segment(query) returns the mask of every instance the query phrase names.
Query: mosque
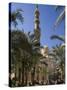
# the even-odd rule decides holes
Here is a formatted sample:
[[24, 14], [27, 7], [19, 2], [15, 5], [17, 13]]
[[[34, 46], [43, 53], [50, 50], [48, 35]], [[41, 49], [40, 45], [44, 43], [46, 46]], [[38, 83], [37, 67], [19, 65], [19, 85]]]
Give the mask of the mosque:
[[[39, 48], [38, 49], [38, 53], [39, 51], [42, 55], [42, 58], [39, 59], [39, 61], [36, 66], [35, 77], [35, 79], [34, 80], [39, 82], [39, 83], [43, 82], [44, 84], [49, 83], [48, 77], [50, 76], [48, 76], [50, 72], [53, 72], [55, 67], [55, 62], [54, 64], [52, 60], [54, 59], [51, 57], [50, 58], [48, 54], [49, 50], [47, 45], [43, 46], [45, 47], [40, 47], [40, 42], [41, 32], [40, 25], [39, 27], [40, 22], [39, 17], [40, 13], [38, 9], [38, 5], [36, 5], [35, 11], [34, 14], [35, 14], [34, 17], [35, 15], [34, 20], [34, 34], [35, 38], [34, 39], [34, 43], [37, 49], [38, 46]], [[28, 82], [31, 82], [31, 74], [29, 71], [29, 77], [28, 80], [29, 78]]]
[[[49, 52], [49, 49], [47, 45], [43, 46], [42, 47], [40, 46], [41, 29], [39, 25], [40, 25], [40, 20], [39, 20], [40, 13], [38, 8], [38, 5], [36, 5], [35, 12], [34, 12], [35, 15], [34, 15], [34, 36], [36, 36], [34, 37], [34, 44], [36, 48], [38, 48], [37, 50], [38, 50], [39, 53], [42, 55], [42, 58], [39, 58], [39, 60], [35, 67], [37, 69], [35, 70], [35, 78], [34, 79], [36, 82], [42, 83], [43, 82], [44, 84], [49, 83], [49, 79], [48, 78], [49, 78], [49, 73], [52, 72], [55, 70], [55, 63], [52, 61], [53, 59], [52, 57], [49, 57], [48, 52]], [[31, 78], [31, 71], [30, 72], [28, 72], [28, 82], [27, 83], [29, 84], [31, 81], [32, 78]], [[19, 76], [18, 76], [19, 74], [18, 73], [19, 72], [19, 69], [17, 69], [17, 71], [16, 71], [16, 75], [18, 79]], [[20, 80], [22, 80], [22, 78], [20, 77]], [[24, 77], [24, 80], [25, 80], [25, 77]], [[33, 71], [33, 69], [32, 70]], [[39, 47], [39, 48], [38, 47]], [[19, 67], [20, 67], [20, 66]], [[21, 82], [22, 82], [22, 81]]]

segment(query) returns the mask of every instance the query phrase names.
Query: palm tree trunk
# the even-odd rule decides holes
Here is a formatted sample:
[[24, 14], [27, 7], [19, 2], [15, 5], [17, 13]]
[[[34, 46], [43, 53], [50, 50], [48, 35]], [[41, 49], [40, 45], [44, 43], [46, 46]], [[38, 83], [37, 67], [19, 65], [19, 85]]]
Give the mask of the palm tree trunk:
[[34, 85], [34, 81], [35, 75], [35, 67], [34, 65], [33, 70], [31, 75], [33, 75], [31, 77], [32, 81], [32, 85]]
[[22, 62], [22, 85], [24, 85], [24, 62]]
[[19, 67], [19, 82], [21, 82], [21, 69]]
[[25, 74], [25, 85], [27, 85], [28, 79], [28, 71], [26, 67]]

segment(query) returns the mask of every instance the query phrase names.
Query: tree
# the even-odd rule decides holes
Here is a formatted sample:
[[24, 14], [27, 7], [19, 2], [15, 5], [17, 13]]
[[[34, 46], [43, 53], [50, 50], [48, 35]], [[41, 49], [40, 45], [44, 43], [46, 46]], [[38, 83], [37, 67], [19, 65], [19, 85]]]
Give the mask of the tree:
[[[64, 67], [65, 65], [65, 37], [61, 35], [52, 35], [51, 38], [52, 40], [55, 39], [59, 40], [63, 42], [63, 44], [58, 45], [60, 46], [56, 45], [55, 48], [54, 46], [52, 52], [49, 54], [55, 58], [56, 62], [58, 62], [60, 68], [62, 72], [62, 77], [64, 73], [65, 74], [64, 70], [65, 72], [64, 68], [65, 69]], [[61, 10], [60, 14], [59, 15], [54, 24], [55, 29], [59, 24], [62, 24], [60, 23], [64, 20], [65, 16], [65, 7], [61, 6], [56, 6], [56, 10], [59, 11], [57, 10]], [[65, 76], [64, 75], [64, 77], [65, 77]]]
[[32, 64], [31, 75], [31, 79], [33, 86], [34, 84], [34, 80], [35, 76], [36, 66], [40, 59], [40, 57], [42, 57], [41, 53], [40, 52], [40, 45], [36, 45], [35, 39], [35, 35], [34, 34], [30, 34], [30, 33], [29, 31], [27, 35], [28, 41], [31, 45], [32, 47], [32, 54], [31, 59], [32, 57]]
[[22, 72], [22, 85], [24, 85], [24, 76], [26, 79], [26, 83], [27, 85], [28, 73], [28, 72], [32, 70], [31, 68], [33, 68], [34, 72], [33, 73], [33, 78], [32, 76], [33, 80], [32, 82], [34, 83], [35, 71], [36, 65], [39, 59], [39, 58], [41, 55], [38, 51], [40, 47], [38, 47], [34, 46], [33, 42], [30, 40], [32, 40], [29, 35], [21, 31], [14, 30], [12, 31], [11, 32], [11, 49], [13, 52], [12, 53], [12, 57], [16, 57], [13, 59], [12, 58], [12, 62], [14, 60], [15, 61], [14, 66], [17, 66], [18, 68], [17, 64], [19, 63], [20, 66], [21, 64]]
[[56, 64], [57, 64], [62, 73], [62, 78], [64, 78], [65, 74], [65, 69], [64, 71], [65, 65], [65, 45], [60, 45], [58, 46], [57, 44], [55, 48], [54, 46], [52, 50], [50, 54], [49, 52], [49, 56], [50, 56], [54, 57], [54, 60], [56, 60]]
[[[24, 32], [15, 30], [16, 31], [11, 31], [11, 50], [13, 50], [13, 51], [12, 53], [13, 53], [12, 56], [13, 57], [15, 57], [15, 64], [16, 64], [17, 61], [17, 63], [21, 62], [22, 64], [22, 75], [23, 73], [22, 78], [22, 85], [24, 82], [24, 68], [25, 70], [30, 68], [32, 60], [31, 62], [31, 59], [29, 59], [31, 56], [32, 48], [30, 44], [28, 42], [26, 35], [25, 36]], [[13, 52], [14, 52], [16, 52], [15, 55]], [[15, 65], [15, 66], [16, 66], [16, 65]]]
[[11, 12], [11, 10], [9, 10], [9, 29], [11, 29], [11, 26], [12, 22], [15, 28], [18, 24], [18, 19], [22, 24], [24, 19], [22, 15], [23, 10], [19, 9], [16, 10]]
[[[54, 24], [54, 28], [55, 28], [60, 24], [62, 24], [60, 23], [64, 20], [65, 16], [65, 7], [63, 6], [55, 6], [55, 10], [57, 11], [61, 10], [61, 11]], [[60, 40], [65, 43], [65, 37], [61, 35], [52, 35], [51, 37], [52, 41], [54, 39]]]

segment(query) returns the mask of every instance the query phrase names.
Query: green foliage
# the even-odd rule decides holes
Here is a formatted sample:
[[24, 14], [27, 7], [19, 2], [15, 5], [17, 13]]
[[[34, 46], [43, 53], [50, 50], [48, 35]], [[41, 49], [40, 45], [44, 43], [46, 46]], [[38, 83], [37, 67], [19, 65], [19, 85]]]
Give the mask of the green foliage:
[[15, 28], [18, 24], [18, 19], [22, 24], [24, 19], [22, 15], [22, 13], [23, 11], [21, 9], [17, 9], [17, 10], [10, 13], [9, 14], [10, 16], [9, 17], [11, 21], [10, 22], [11, 24], [12, 22]]
[[[31, 71], [32, 67], [33, 69], [35, 65], [36, 67], [37, 62], [39, 61], [39, 57], [41, 57], [41, 55], [42, 54], [38, 53], [38, 48], [40, 47], [36, 48], [35, 49], [36, 45], [35, 47], [33, 43], [32, 45], [33, 41], [31, 44], [31, 40], [29, 35], [19, 30], [12, 30], [11, 33], [11, 56], [12, 60], [11, 58], [12, 62], [11, 60], [12, 64], [11, 66], [14, 65], [15, 71], [16, 74], [17, 70], [16, 69], [20, 67], [21, 67], [22, 71], [23, 74], [21, 75], [24, 75], [24, 71], [25, 72]], [[24, 76], [22, 76], [23, 77], [24, 79]], [[35, 76], [34, 74], [33, 76]], [[19, 75], [19, 72], [18, 73]], [[34, 73], [35, 75], [35, 72]]]
[[49, 56], [52, 56], [54, 59], [55, 61], [56, 59], [56, 63], [59, 68], [60, 70], [61, 68], [62, 73], [65, 74], [65, 45], [56, 45], [55, 48], [54, 46], [52, 50], [50, 54], [49, 52]]
[[61, 23], [65, 16], [65, 6], [63, 9], [62, 6], [56, 6], [56, 11], [59, 11], [59, 9], [62, 10], [56, 20], [54, 24], [55, 29], [60, 23]]
[[65, 42], [65, 40], [64, 36], [52, 35], [51, 37], [52, 41], [54, 39], [60, 40], [64, 42]]

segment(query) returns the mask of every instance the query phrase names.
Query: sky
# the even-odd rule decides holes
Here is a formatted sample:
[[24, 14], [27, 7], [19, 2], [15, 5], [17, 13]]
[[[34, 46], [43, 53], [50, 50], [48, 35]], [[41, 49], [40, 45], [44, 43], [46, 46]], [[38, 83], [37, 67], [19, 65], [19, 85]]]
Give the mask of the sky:
[[[56, 45], [57, 43], [59, 46], [60, 43], [64, 43], [62, 42], [61, 41], [56, 39], [57, 40], [52, 40], [49, 38], [53, 35], [65, 35], [65, 29], [64, 31], [65, 25], [65, 20], [64, 20], [60, 23], [56, 29], [53, 29], [53, 26], [57, 18], [61, 11], [61, 9], [57, 10], [56, 12], [55, 7], [56, 6], [50, 5], [46, 5], [38, 4], [38, 8], [40, 13], [39, 20], [40, 18], [40, 27], [41, 35], [40, 42], [42, 46], [45, 46], [46, 45], [50, 48]], [[35, 4], [31, 4], [17, 3], [12, 3], [11, 6], [11, 12], [12, 12], [18, 9], [22, 9], [24, 12], [22, 14], [24, 18], [24, 21], [22, 25], [19, 21], [19, 23], [17, 27], [21, 30], [23, 29], [25, 33], [26, 32], [31, 31], [33, 34], [34, 30], [34, 17], [35, 19], [34, 14], [35, 8]]]

